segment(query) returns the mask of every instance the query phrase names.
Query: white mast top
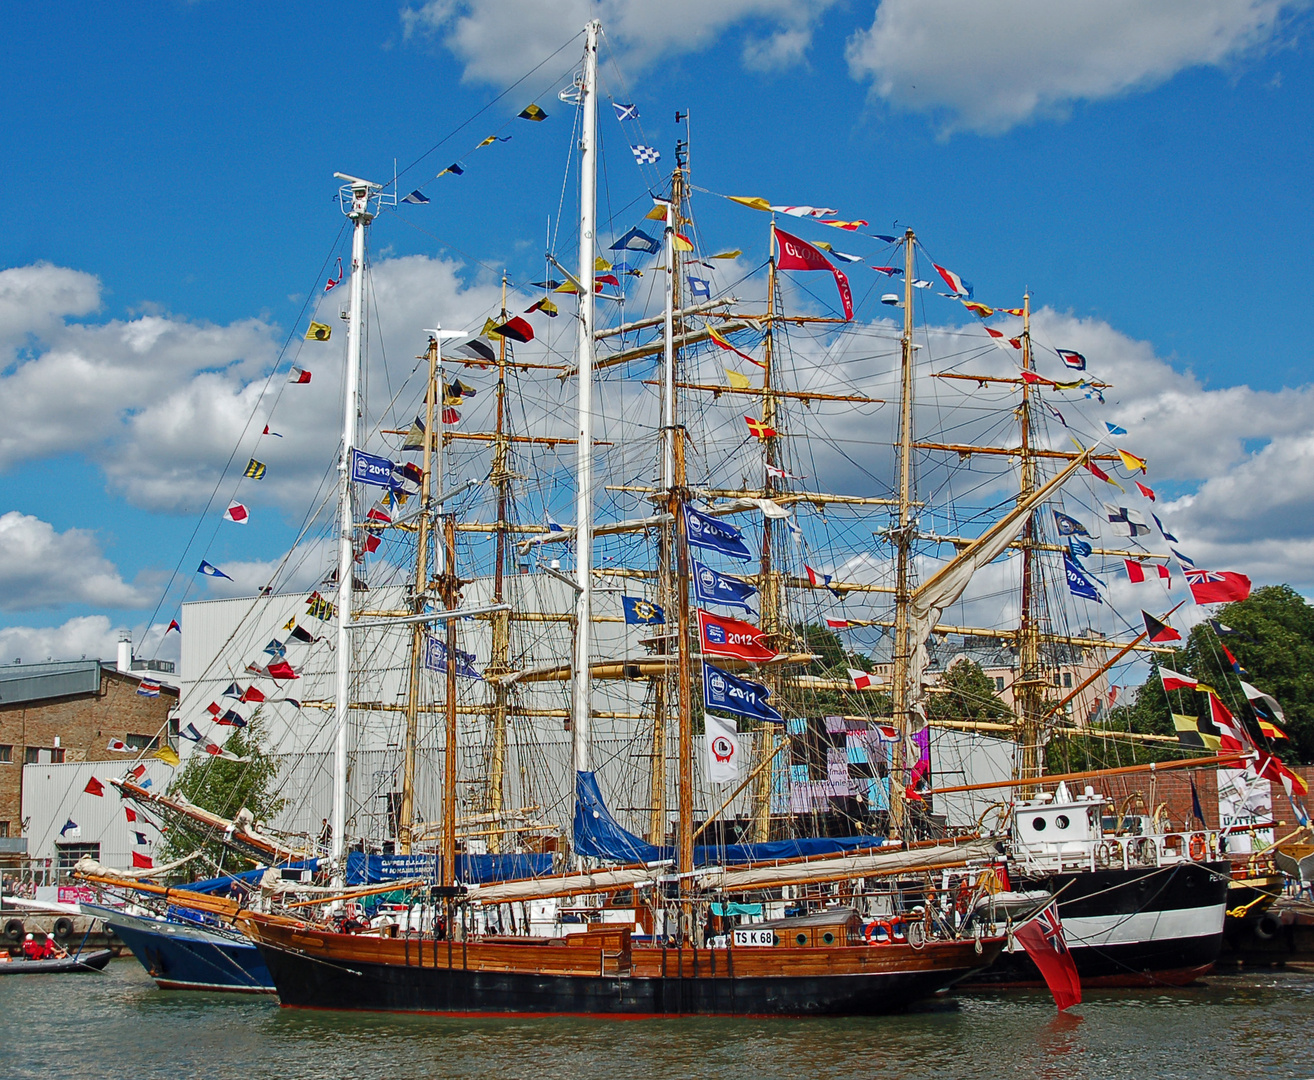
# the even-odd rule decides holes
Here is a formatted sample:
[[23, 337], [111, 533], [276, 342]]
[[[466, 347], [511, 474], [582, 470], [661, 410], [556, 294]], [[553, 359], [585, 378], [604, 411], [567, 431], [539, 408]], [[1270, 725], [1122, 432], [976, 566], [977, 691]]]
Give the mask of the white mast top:
[[350, 301], [344, 393], [344, 420], [339, 475], [340, 524], [337, 598], [337, 625], [334, 772], [330, 854], [334, 887], [339, 888], [346, 882], [344, 857], [346, 822], [347, 737], [352, 649], [350, 630], [354, 568], [354, 526], [351, 502], [351, 458], [356, 439], [359, 409], [358, 392], [363, 339], [365, 232], [377, 212], [381, 185], [336, 172], [335, 176], [348, 182], [339, 190], [342, 209], [353, 223]]
[[577, 587], [575, 650], [572, 672], [572, 740], [574, 767], [578, 773], [591, 769], [590, 740], [591, 702], [590, 660], [591, 656], [591, 581], [593, 534], [593, 405], [594, 301], [596, 241], [596, 92], [598, 40], [602, 25], [596, 19], [585, 26], [586, 39], [579, 102], [582, 111], [580, 170], [579, 316], [577, 357], [578, 413], [576, 540]]

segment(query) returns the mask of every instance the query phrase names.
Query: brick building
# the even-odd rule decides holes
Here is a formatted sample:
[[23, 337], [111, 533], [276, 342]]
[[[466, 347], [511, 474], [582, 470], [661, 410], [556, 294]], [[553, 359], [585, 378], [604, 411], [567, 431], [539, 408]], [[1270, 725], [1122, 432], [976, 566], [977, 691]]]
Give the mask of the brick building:
[[140, 669], [124, 671], [97, 660], [0, 665], [0, 842], [0, 857], [17, 858], [26, 852], [24, 843], [14, 841], [25, 834], [22, 819], [24, 765], [53, 764], [103, 760], [128, 761], [132, 756], [107, 750], [111, 739], [120, 740], [134, 750], [154, 747], [171, 738], [169, 714], [178, 704], [178, 689], [161, 683], [159, 696], [149, 697], [137, 693], [143, 678], [168, 677], [170, 665], [133, 661], [123, 666]]

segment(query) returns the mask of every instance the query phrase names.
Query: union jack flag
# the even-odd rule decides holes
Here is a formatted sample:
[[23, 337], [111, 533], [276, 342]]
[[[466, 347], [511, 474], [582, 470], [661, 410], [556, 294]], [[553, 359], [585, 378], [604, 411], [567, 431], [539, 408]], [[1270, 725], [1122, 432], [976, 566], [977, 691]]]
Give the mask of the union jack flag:
[[1226, 574], [1202, 569], [1190, 568], [1183, 568], [1183, 572], [1188, 581], [1193, 584], [1201, 584], [1209, 582], [1222, 582], [1227, 580]]
[[1051, 903], [1037, 916], [1035, 921], [1045, 937], [1046, 941], [1055, 953], [1063, 954], [1068, 951], [1063, 934], [1061, 922], [1055, 903]]

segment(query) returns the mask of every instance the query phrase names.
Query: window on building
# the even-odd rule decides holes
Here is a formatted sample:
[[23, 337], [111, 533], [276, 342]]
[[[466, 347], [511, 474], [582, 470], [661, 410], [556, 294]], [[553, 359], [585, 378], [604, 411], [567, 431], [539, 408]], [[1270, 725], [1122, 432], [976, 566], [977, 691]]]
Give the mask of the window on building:
[[63, 763], [65, 759], [65, 752], [63, 748], [48, 748], [27, 746], [24, 750], [24, 764], [40, 764]]
[[8, 838], [10, 835], [10, 822], [7, 820], [0, 820], [0, 838]]
[[125, 736], [125, 742], [129, 748], [139, 751], [146, 750], [154, 750], [159, 748], [159, 737], [145, 734], [134, 734], [130, 733]]
[[13, 759], [13, 747], [11, 743], [7, 745], [0, 745], [0, 763], [12, 763]]
[[61, 877], [72, 872], [80, 858], [87, 857], [100, 861], [100, 843], [73, 843], [69, 844], [57, 843], [57, 870]]
[[1073, 685], [1073, 677], [1071, 672], [1063, 672], [1063, 688], [1070, 689]]
[[1001, 676], [995, 676], [995, 688], [997, 692], [1003, 691], [1005, 688], [1005, 679]]
[[37, 764], [40, 760], [40, 747], [25, 747], [24, 754], [24, 764]]
[[54, 748], [50, 750], [50, 761], [53, 763], [64, 763], [65, 759], [65, 750], [62, 748]]

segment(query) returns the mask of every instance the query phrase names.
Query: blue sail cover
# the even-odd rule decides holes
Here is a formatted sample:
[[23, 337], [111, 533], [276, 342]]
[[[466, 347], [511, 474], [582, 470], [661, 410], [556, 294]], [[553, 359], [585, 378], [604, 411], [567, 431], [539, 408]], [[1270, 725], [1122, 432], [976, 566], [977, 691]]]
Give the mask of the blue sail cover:
[[[224, 892], [237, 883], [258, 886], [263, 876], [269, 868], [267, 867], [192, 883], [182, 887], [193, 892], [211, 894]], [[318, 858], [276, 865], [273, 870], [316, 870], [318, 866]]]
[[576, 775], [576, 806], [573, 837], [575, 853], [579, 855], [628, 862], [648, 863], [671, 858], [670, 851], [648, 843], [621, 827], [612, 816], [604, 801], [594, 772], [579, 771]]
[[[439, 858], [436, 854], [406, 855], [369, 855], [359, 852], [348, 852], [346, 880], [349, 885], [378, 884], [392, 880], [419, 879], [435, 883], [440, 880]], [[552, 872], [552, 854], [517, 854], [456, 855], [456, 880], [464, 884], [480, 884], [543, 876]]]
[[[675, 848], [652, 845], [623, 829], [613, 818], [602, 797], [595, 772], [577, 772], [577, 801], [574, 828], [574, 850], [579, 855], [628, 862], [656, 862], [675, 858]], [[752, 844], [702, 845], [694, 848], [694, 865], [737, 865], [844, 853], [883, 846], [884, 838], [872, 836], [798, 838]]]

